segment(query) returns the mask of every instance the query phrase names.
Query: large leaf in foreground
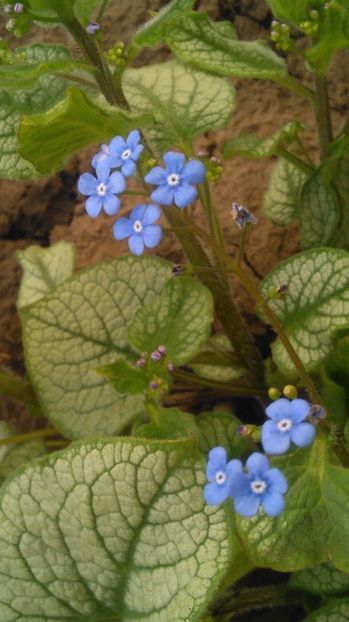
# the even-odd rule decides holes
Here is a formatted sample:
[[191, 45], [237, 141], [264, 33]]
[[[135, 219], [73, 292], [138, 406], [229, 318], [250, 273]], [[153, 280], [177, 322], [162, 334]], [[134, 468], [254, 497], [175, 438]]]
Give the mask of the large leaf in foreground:
[[298, 216], [300, 203], [300, 196], [303, 185], [307, 178], [306, 174], [301, 171], [295, 166], [288, 161], [281, 158], [277, 163], [272, 172], [269, 185], [263, 200], [263, 213], [275, 223], [280, 226], [285, 226], [292, 222]]
[[6, 484], [2, 491], [0, 521], [0, 613], [2, 622], [28, 621], [65, 622], [135, 622], [141, 620], [148, 622], [196, 621], [223, 577], [236, 546], [227, 527], [229, 510], [205, 505], [202, 490], [205, 480], [204, 461], [194, 457], [192, 442], [161, 442], [121, 439], [113, 439], [73, 445], [67, 450], [38, 461]]
[[[269, 301], [270, 305], [282, 324], [286, 334], [296, 350], [307, 370], [314, 369], [331, 352], [333, 337], [338, 329], [349, 326], [349, 283], [348, 279], [349, 263], [349, 252], [327, 248], [320, 248], [298, 254], [281, 263], [262, 281], [262, 293], [267, 296], [268, 292], [282, 284], [287, 284], [288, 288], [287, 294], [281, 299]], [[278, 337], [272, 346], [274, 361], [284, 373], [296, 372], [292, 363]]]
[[27, 365], [32, 382], [44, 412], [57, 428], [70, 438], [76, 438], [98, 434], [114, 434], [127, 425], [137, 412], [142, 409], [143, 397], [122, 395], [115, 392], [107, 380], [97, 373], [98, 367], [114, 362], [116, 357], [130, 360], [132, 353], [127, 343], [127, 326], [140, 306], [151, 303], [160, 296], [171, 273], [171, 265], [167, 262], [151, 257], [141, 258], [126, 257], [101, 264], [81, 272], [59, 286], [48, 297], [22, 310], [25, 348]]
[[74, 270], [75, 254], [75, 248], [73, 244], [65, 241], [60, 241], [48, 248], [43, 248], [36, 245], [31, 246], [24, 250], [17, 252], [17, 259], [23, 270], [23, 275], [21, 281], [17, 303], [17, 307], [20, 309], [39, 300], [52, 290], [58, 285], [72, 276]]
[[176, 146], [183, 148], [183, 144], [190, 144], [193, 138], [209, 130], [224, 127], [230, 119], [235, 103], [235, 96], [233, 88], [226, 79], [191, 68], [175, 61], [171, 61], [137, 69], [130, 69], [125, 72], [123, 84], [126, 96], [134, 112], [154, 114], [155, 126], [146, 132], [160, 155], [167, 149]]
[[289, 483], [289, 490], [285, 496], [286, 506], [281, 515], [276, 519], [269, 518], [262, 512], [252, 519], [236, 518], [238, 533], [248, 555], [257, 566], [265, 566], [286, 572], [300, 570], [329, 560], [344, 572], [349, 572], [349, 523], [347, 519], [349, 504], [349, 470], [341, 466], [326, 445], [326, 441], [320, 437], [315, 441], [310, 449], [297, 450], [292, 456], [288, 455], [273, 460], [273, 464], [283, 471]]

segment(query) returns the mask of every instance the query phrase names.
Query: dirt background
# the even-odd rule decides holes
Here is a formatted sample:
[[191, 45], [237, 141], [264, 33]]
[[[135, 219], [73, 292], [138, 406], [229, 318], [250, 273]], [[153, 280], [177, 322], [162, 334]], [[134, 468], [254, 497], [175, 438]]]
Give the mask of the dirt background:
[[[61, 173], [32, 183], [0, 181], [0, 364], [5, 364], [17, 374], [24, 373], [19, 320], [15, 306], [20, 276], [20, 271], [15, 258], [16, 251], [34, 243], [46, 246], [61, 239], [72, 241], [77, 247], [77, 269], [126, 253], [126, 243], [116, 243], [112, 235], [110, 218], [102, 216], [93, 221], [84, 213], [84, 206], [76, 191], [76, 181], [79, 174], [88, 169], [91, 155], [96, 149], [92, 147], [73, 157]], [[206, 148], [217, 157], [224, 139], [248, 132], [267, 137], [288, 121], [296, 119], [307, 125], [305, 140], [313, 156], [317, 158], [317, 137], [313, 113], [306, 101], [271, 82], [254, 80], [234, 80], [237, 94], [237, 108], [228, 129], [205, 135], [198, 145], [198, 149]], [[246, 206], [259, 216], [262, 197], [275, 162], [274, 158], [253, 161], [242, 158], [235, 158], [225, 163], [222, 179], [214, 187], [214, 196], [231, 254], [236, 247], [239, 233], [231, 218], [230, 207], [233, 200]], [[284, 229], [275, 226], [261, 217], [259, 223], [253, 230], [247, 250], [248, 261], [262, 277], [278, 262], [298, 250], [297, 227], [293, 225]], [[268, 39], [271, 17], [265, 0], [201, 0], [199, 10], [207, 11], [212, 18], [234, 20], [239, 39]], [[157, 0], [111, 0], [106, 17], [105, 43], [108, 48], [117, 40], [128, 41], [135, 29], [149, 17], [149, 10], [158, 10], [163, 3]], [[331, 72], [329, 89], [334, 127], [338, 131], [346, 118], [349, 104], [348, 57], [343, 53]], [[29, 429], [42, 424], [29, 418], [18, 404], [2, 399], [0, 403], [0, 418], [9, 420], [17, 429]], [[182, 256], [175, 239], [168, 235], [158, 250], [158, 254], [173, 261], [179, 261]], [[44, 30], [36, 28], [31, 31], [28, 41], [62, 42], [62, 32], [58, 30]], [[289, 58], [290, 72], [299, 79], [307, 81], [309, 77], [298, 58]], [[146, 51], [141, 64], [165, 59], [169, 54], [167, 50]], [[253, 322], [253, 305], [240, 288], [237, 299]], [[130, 198], [124, 202], [125, 207], [131, 207], [132, 203]], [[197, 207], [193, 209], [199, 221], [201, 217]]]

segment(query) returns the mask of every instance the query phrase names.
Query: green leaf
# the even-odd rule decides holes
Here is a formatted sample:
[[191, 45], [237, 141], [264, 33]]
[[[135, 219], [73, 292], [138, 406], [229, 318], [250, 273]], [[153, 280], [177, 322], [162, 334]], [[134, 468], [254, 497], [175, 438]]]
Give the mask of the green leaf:
[[220, 446], [224, 447], [230, 457], [240, 457], [253, 450], [254, 445], [250, 439], [243, 438], [237, 433], [237, 429], [242, 425], [240, 420], [232, 414], [217, 412], [212, 412], [199, 414], [195, 419], [196, 423], [201, 432], [201, 440], [199, 444], [200, 450], [206, 455], [213, 447]]
[[291, 572], [320, 564], [331, 560], [334, 565], [345, 572], [349, 572], [349, 524], [347, 518], [347, 509], [349, 502], [349, 470], [339, 466], [338, 462], [326, 445], [327, 441], [319, 435], [311, 447], [273, 460], [272, 464], [282, 470], [289, 482], [289, 489], [285, 497], [286, 505], [284, 510], [277, 519], [270, 519], [261, 510], [256, 517], [248, 520], [236, 515], [236, 523], [238, 534], [247, 554], [256, 566], [269, 567], [282, 572]]
[[124, 91], [133, 111], [137, 113], [148, 113], [153, 115], [155, 120], [155, 126], [146, 132], [160, 155], [167, 149], [176, 146], [181, 147], [190, 144], [195, 137], [212, 129], [217, 129], [225, 126], [230, 119], [235, 105], [235, 91], [227, 80], [190, 68], [175, 61], [171, 61], [137, 69], [129, 69], [124, 74], [123, 81]]
[[[124, 135], [136, 127], [143, 127], [151, 122], [151, 115], [137, 115], [105, 105], [103, 107], [94, 103], [82, 92], [74, 87], [67, 89], [66, 99], [59, 103], [52, 109], [42, 114], [22, 118], [19, 133], [21, 155], [33, 163], [38, 171], [44, 175], [52, 173], [62, 169], [67, 158], [73, 153], [79, 151], [82, 147], [100, 140], [109, 140], [117, 134]], [[50, 149], [46, 148], [49, 143]]]
[[[45, 443], [41, 440], [34, 440], [18, 445], [4, 445], [0, 446], [0, 484], [2, 484], [16, 469], [30, 461], [46, 453]], [[7, 439], [15, 434], [14, 430], [5, 421], [0, 421], [0, 439]]]
[[197, 280], [189, 276], [183, 276], [176, 279], [172, 279], [167, 283], [161, 296], [148, 306], [144, 306], [138, 310], [129, 326], [128, 333], [128, 338], [131, 345], [140, 352], [152, 352], [160, 345], [165, 345], [169, 360], [178, 365], [184, 364], [193, 358], [200, 350], [203, 344], [208, 338], [213, 317], [213, 300], [210, 291]]
[[124, 394], [135, 395], [143, 394], [148, 387], [149, 383], [143, 369], [132, 367], [123, 360], [121, 359], [109, 365], [102, 366], [97, 368], [97, 372], [106, 378], [117, 392]]
[[151, 47], [161, 42], [164, 38], [166, 30], [168, 27], [172, 28], [176, 20], [177, 20], [183, 16], [189, 14], [194, 4], [194, 0], [173, 0], [162, 7], [149, 21], [142, 25], [136, 33], [132, 41], [133, 44], [139, 47], [147, 46]]
[[263, 139], [253, 135], [247, 134], [243, 134], [235, 138], [225, 142], [223, 148], [223, 157], [228, 158], [240, 155], [255, 159], [270, 157], [278, 152], [279, 147], [290, 144], [294, 140], [297, 135], [305, 127], [297, 121], [291, 121], [284, 126], [270, 137]]
[[349, 598], [334, 601], [315, 611], [306, 618], [303, 622], [347, 622], [349, 618]]
[[76, 438], [100, 434], [115, 434], [124, 428], [143, 407], [143, 398], [139, 396], [128, 396], [117, 394], [107, 380], [97, 373], [96, 368], [113, 362], [117, 357], [133, 362], [134, 356], [127, 343], [127, 327], [136, 312], [143, 304], [148, 305], [160, 297], [172, 272], [171, 264], [158, 258], [148, 257], [141, 258], [126, 257], [103, 263], [78, 273], [69, 280], [59, 286], [46, 298], [22, 310], [23, 332], [27, 366], [33, 385], [45, 414], [67, 438]]
[[157, 440], [176, 440], [186, 438], [190, 438], [201, 444], [203, 440], [200, 430], [196, 422], [196, 418], [191, 413], [185, 412], [177, 408], [158, 408], [156, 417], [156, 421], [154, 420], [149, 423], [134, 426], [133, 430], [133, 434], [140, 437]]
[[286, 160], [281, 158], [277, 163], [271, 175], [269, 186], [263, 200], [263, 214], [279, 226], [284, 226], [289, 224], [299, 215], [300, 195], [302, 187], [307, 178], [307, 176], [295, 166]]
[[79, 21], [85, 26], [91, 21], [91, 17], [92, 13], [95, 9], [99, 9], [103, 2], [103, 0], [74, 0], [74, 12]]
[[[39, 175], [33, 165], [19, 154], [18, 131], [21, 116], [36, 113], [41, 114], [53, 106], [64, 97], [65, 82], [56, 76], [42, 76], [32, 89], [18, 90], [14, 92], [0, 87], [0, 177], [11, 179], [23, 180], [36, 179]], [[68, 50], [60, 45], [35, 44], [21, 49], [26, 52], [27, 61], [34, 63], [56, 60], [65, 60], [70, 58]], [[45, 151], [49, 152], [49, 145], [45, 142]]]
[[214, 334], [206, 343], [202, 352], [191, 363], [191, 367], [198, 376], [209, 379], [224, 382], [228, 382], [241, 377], [246, 371], [238, 365], [239, 363], [232, 349], [231, 344], [228, 338], [225, 334]]
[[[336, 331], [349, 325], [349, 284], [348, 280], [349, 260], [349, 252], [327, 248], [320, 248], [300, 253], [279, 264], [262, 282], [262, 292], [266, 297], [270, 290], [276, 288], [281, 284], [287, 284], [288, 288], [287, 294], [281, 299], [268, 301], [270, 306], [280, 321], [288, 338], [291, 342], [306, 369], [311, 371], [331, 352]], [[274, 361], [285, 375], [295, 373], [295, 368], [278, 337], [272, 347]]]
[[34, 245], [29, 247], [23, 251], [18, 251], [16, 255], [17, 259], [23, 270], [23, 274], [18, 295], [17, 306], [20, 309], [39, 300], [61, 283], [71, 277], [74, 271], [75, 255], [75, 248], [73, 244], [65, 241], [60, 241], [48, 248], [44, 248]]
[[332, 189], [324, 180], [321, 171], [317, 171], [304, 185], [302, 189], [301, 195], [299, 216], [300, 220], [300, 238], [302, 248], [307, 248], [315, 246], [322, 246], [330, 242], [336, 230], [340, 214], [340, 210], [335, 192]]
[[299, 589], [319, 595], [336, 594], [348, 591], [349, 587], [349, 575], [339, 570], [329, 563], [299, 571], [299, 572], [293, 574], [290, 581], [290, 585], [292, 588]]
[[324, 363], [321, 369], [322, 391], [324, 399], [324, 403], [329, 413], [330, 419], [339, 426], [343, 427], [348, 417], [349, 407], [349, 336], [345, 336], [337, 341], [336, 345], [334, 350]]
[[197, 458], [191, 442], [143, 442], [139, 439], [105, 439], [74, 445], [64, 451], [49, 456], [26, 468], [2, 488], [0, 500], [0, 571], [2, 578], [0, 586], [0, 615], [4, 622], [44, 620], [48, 622], [95, 622], [178, 621], [197, 622], [221, 582], [238, 545], [229, 527], [230, 508], [205, 506], [202, 491], [205, 481], [204, 460]]
[[224, 35], [206, 15], [193, 13], [174, 24], [168, 31], [166, 41], [173, 52], [180, 60], [199, 69], [215, 73], [222, 76], [231, 76], [245, 78], [255, 78], [280, 80], [288, 77], [285, 62], [263, 43], [259, 42], [244, 42], [238, 41]]
[[303, 21], [307, 19], [308, 17], [307, 9], [309, 5], [309, 0], [292, 0], [292, 2], [289, 0], [267, 0], [272, 10], [274, 17], [280, 20], [298, 25]]
[[349, 20], [349, 10], [347, 0], [336, 0], [336, 2], [329, 3], [320, 20], [320, 26], [317, 37], [318, 43], [314, 46], [307, 50], [306, 55], [307, 61], [312, 65], [316, 67], [317, 72], [321, 75], [326, 76], [329, 65], [336, 52], [341, 49], [349, 49], [349, 32], [348, 28]]

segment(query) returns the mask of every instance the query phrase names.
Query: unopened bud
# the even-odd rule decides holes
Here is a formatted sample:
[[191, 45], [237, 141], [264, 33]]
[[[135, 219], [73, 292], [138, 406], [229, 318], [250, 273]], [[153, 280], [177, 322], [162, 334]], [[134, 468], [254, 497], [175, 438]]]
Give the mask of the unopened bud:
[[24, 9], [24, 5], [22, 3], [18, 2], [14, 4], [14, 12], [17, 13], [22, 13]]
[[10, 32], [14, 30], [16, 27], [16, 22], [13, 18], [6, 23], [6, 30]]
[[183, 266], [180, 264], [173, 264], [172, 273], [174, 277], [181, 276], [179, 275], [183, 274], [184, 270]]
[[314, 423], [321, 419], [325, 419], [327, 415], [326, 411], [321, 405], [317, 404], [311, 404], [310, 407], [309, 413], [309, 417], [312, 421]]
[[280, 398], [281, 397], [281, 393], [280, 390], [275, 387], [270, 387], [268, 390], [268, 395], [270, 399], [274, 401]]
[[162, 356], [160, 352], [156, 350], [157, 351], [152, 352], [150, 356], [150, 358], [153, 360], [151, 361], [158, 362], [162, 357]]
[[283, 388], [283, 392], [284, 396], [291, 400], [296, 399], [298, 395], [298, 393], [297, 388], [293, 385], [287, 385]]
[[173, 372], [175, 368], [175, 367], [174, 363], [170, 362], [167, 365], [167, 369], [169, 372]]
[[4, 11], [6, 14], [10, 14], [12, 10], [12, 6], [10, 4], [6, 4], [4, 7]]
[[236, 434], [237, 434], [241, 437], [248, 437], [252, 435], [253, 429], [254, 426], [248, 425], [240, 425], [236, 430]]
[[144, 367], [146, 362], [144, 358], [145, 357], [142, 357], [136, 361], [136, 366], [140, 368]]
[[159, 347], [158, 345], [158, 351], [162, 356], [166, 355], [167, 350], [165, 346], [164, 345], [160, 345]]
[[155, 380], [152, 380], [149, 384], [149, 388], [153, 390], [155, 390], [159, 387], [159, 383]]

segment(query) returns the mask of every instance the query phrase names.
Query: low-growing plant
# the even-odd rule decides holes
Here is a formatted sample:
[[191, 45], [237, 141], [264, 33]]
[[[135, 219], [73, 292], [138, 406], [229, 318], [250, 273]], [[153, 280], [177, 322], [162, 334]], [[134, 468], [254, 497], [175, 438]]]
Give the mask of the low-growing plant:
[[[251, 610], [268, 609], [266, 620], [276, 620], [272, 607], [287, 607], [293, 621], [305, 616], [308, 622], [342, 622], [349, 613], [349, 451], [348, 447], [349, 309], [349, 136], [347, 123], [334, 138], [327, 92], [327, 72], [338, 51], [349, 48], [349, 6], [346, 0], [268, 0], [275, 18], [271, 28], [271, 43], [239, 41], [231, 22], [212, 22], [206, 14], [194, 12], [192, 0], [173, 0], [138, 29], [130, 43], [117, 42], [107, 51], [103, 44], [103, 18], [107, 0], [28, 0], [3, 4], [6, 28], [20, 38], [35, 25], [65, 28], [80, 50], [75, 57], [65, 45], [35, 43], [12, 50], [0, 39], [0, 176], [10, 179], [33, 180], [61, 169], [69, 155], [92, 143], [102, 143], [88, 171], [80, 176], [77, 186], [92, 219], [104, 211], [109, 217], [115, 242], [127, 239], [130, 254], [75, 273], [73, 245], [61, 241], [45, 249], [33, 245], [17, 254], [23, 273], [18, 299], [28, 379], [15, 378], [5, 367], [0, 370], [0, 392], [25, 403], [33, 416], [44, 414], [52, 427], [18, 436], [5, 423], [0, 431], [0, 615], [2, 621], [133, 621], [162, 622], [230, 620]], [[245, 251], [251, 229], [260, 226], [255, 215], [232, 199], [230, 226], [240, 228], [240, 244], [235, 256], [229, 255], [215, 204], [215, 189], [227, 159], [238, 155], [254, 158], [278, 157], [263, 203], [263, 215], [282, 227], [298, 220], [301, 252], [280, 263], [259, 284], [247, 267]], [[302, 139], [303, 124], [293, 119], [268, 139], [245, 134], [224, 142], [221, 161], [197, 150], [196, 137], [228, 125], [235, 108], [235, 93], [230, 77], [268, 79], [293, 92], [313, 108], [318, 128], [320, 161], [315, 163]], [[168, 397], [177, 385], [200, 388], [211, 403], [234, 396], [255, 399], [257, 416], [217, 410], [203, 413], [199, 403], [191, 413], [169, 405]], [[264, 360], [238, 306], [234, 289], [237, 278], [247, 290], [261, 320], [275, 332], [269, 357]], [[176, 235], [188, 262], [179, 266], [154, 256], [142, 256], [170, 233]], [[134, 68], [143, 49], [165, 42], [173, 53], [170, 61]], [[291, 574], [291, 579], [257, 587], [243, 577], [257, 567]], [[290, 75], [285, 56], [290, 53], [303, 57], [310, 79], [307, 85]], [[192, 206], [198, 200], [206, 225], [198, 224]], [[121, 207], [126, 194], [135, 202], [130, 212]]]

